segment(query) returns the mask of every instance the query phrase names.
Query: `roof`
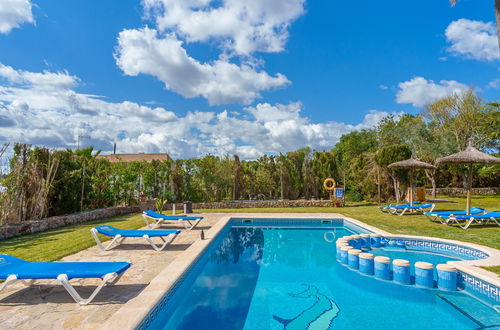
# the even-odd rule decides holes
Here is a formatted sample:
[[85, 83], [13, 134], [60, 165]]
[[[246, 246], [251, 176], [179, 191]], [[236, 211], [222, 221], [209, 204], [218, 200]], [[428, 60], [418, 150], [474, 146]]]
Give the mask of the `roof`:
[[472, 146], [467, 146], [466, 150], [444, 157], [436, 159], [439, 164], [470, 164], [474, 163], [491, 164], [500, 164], [500, 158], [495, 157], [482, 152]]
[[154, 160], [161, 161], [165, 161], [170, 159], [169, 155], [165, 153], [138, 153], [136, 154], [121, 154], [101, 155], [97, 156], [97, 159], [106, 159], [113, 163], [121, 162], [125, 163], [134, 162], [140, 162], [142, 161], [151, 162]]
[[433, 169], [437, 168], [433, 165], [411, 158], [406, 160], [396, 162], [389, 165], [387, 166], [390, 168], [419, 168], [429, 169]]

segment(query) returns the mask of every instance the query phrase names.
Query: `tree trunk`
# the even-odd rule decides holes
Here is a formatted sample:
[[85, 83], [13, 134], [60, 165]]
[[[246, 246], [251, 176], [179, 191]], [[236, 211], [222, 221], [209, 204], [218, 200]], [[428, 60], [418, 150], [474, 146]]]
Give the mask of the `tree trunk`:
[[499, 53], [500, 51], [500, 0], [495, 0], [495, 11], [497, 30], [497, 34], [499, 46]]
[[399, 183], [397, 179], [395, 177], [391, 176], [392, 180], [393, 180], [393, 184], [395, 193], [396, 202], [399, 203], [400, 201], [400, 196]]
[[431, 183], [432, 187], [432, 191], [431, 194], [432, 198], [436, 198], [436, 180], [435, 178], [436, 170], [425, 170], [426, 177], [428, 178]]
[[432, 198], [436, 198], [436, 181], [434, 176], [432, 176], [431, 181], [430, 179], [432, 187], [431, 196]]

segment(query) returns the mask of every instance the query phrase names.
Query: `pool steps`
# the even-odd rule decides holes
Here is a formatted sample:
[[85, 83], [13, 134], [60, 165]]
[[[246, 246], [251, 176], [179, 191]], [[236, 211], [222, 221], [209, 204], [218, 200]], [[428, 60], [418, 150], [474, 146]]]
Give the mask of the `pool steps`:
[[426, 288], [433, 288], [434, 284], [434, 265], [430, 263], [426, 262], [417, 262], [414, 264], [415, 268], [415, 284], [418, 286]]
[[[434, 264], [419, 261], [414, 264], [415, 270], [415, 275], [413, 279], [410, 273], [410, 261], [402, 259], [393, 259], [391, 268], [391, 258], [383, 256], [375, 256], [371, 253], [363, 252], [374, 247], [379, 247], [386, 246], [387, 242], [380, 234], [362, 234], [360, 235], [352, 235], [339, 238], [336, 242], [336, 257], [339, 262], [352, 270], [358, 271], [365, 275], [373, 276], [378, 279], [389, 281], [404, 285], [409, 285], [414, 284], [419, 287], [428, 288], [438, 288], [442, 290], [453, 291], [457, 291], [457, 269], [453, 266], [446, 264], [439, 264], [436, 266], [437, 276], [437, 284], [434, 280]], [[404, 247], [404, 242], [396, 242], [396, 246], [400, 247]]]
[[360, 253], [359, 256], [359, 271], [364, 274], [367, 275], [374, 275], [374, 255], [370, 253]]

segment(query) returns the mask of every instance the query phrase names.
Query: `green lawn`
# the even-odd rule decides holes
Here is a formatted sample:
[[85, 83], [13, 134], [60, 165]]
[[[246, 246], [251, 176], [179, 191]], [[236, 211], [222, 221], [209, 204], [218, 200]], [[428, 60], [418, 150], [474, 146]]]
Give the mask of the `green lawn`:
[[24, 235], [0, 241], [0, 254], [8, 254], [13, 256], [31, 261], [54, 261], [66, 256], [88, 248], [96, 244], [90, 233], [90, 228], [97, 226], [106, 224], [118, 227], [122, 229], [136, 229], [144, 226], [145, 224], [140, 214], [130, 214], [88, 222], [81, 224], [62, 227], [43, 232]]
[[[500, 229], [497, 225], [485, 227], [473, 227], [466, 230], [430, 222], [423, 215], [410, 215], [400, 217], [381, 213], [375, 205], [361, 204], [339, 208], [326, 208], [322, 207], [308, 208], [274, 208], [252, 209], [194, 210], [198, 212], [234, 212], [277, 213], [287, 212], [308, 213], [318, 212], [323, 213], [330, 212], [341, 213], [395, 234], [411, 234], [447, 238], [476, 243], [500, 249]], [[124, 229], [136, 229], [142, 227], [144, 223], [140, 214], [129, 214], [90, 222], [82, 224], [63, 227], [40, 233], [29, 234], [5, 240], [0, 242], [0, 253], [7, 254], [32, 261], [53, 261], [95, 245], [94, 241], [89, 231], [91, 227], [104, 224], [109, 224]], [[499, 209], [500, 196], [475, 196], [472, 201], [474, 206], [495, 210]], [[437, 210], [456, 209], [464, 208], [464, 198], [451, 198], [459, 203], [438, 204]], [[490, 270], [500, 274], [500, 267], [489, 267]]]

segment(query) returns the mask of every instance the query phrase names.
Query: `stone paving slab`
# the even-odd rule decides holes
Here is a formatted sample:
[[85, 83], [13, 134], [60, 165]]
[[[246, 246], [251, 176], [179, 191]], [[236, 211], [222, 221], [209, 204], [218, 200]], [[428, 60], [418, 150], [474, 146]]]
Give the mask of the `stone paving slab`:
[[[184, 227], [173, 224], [163, 225], [160, 229], [179, 229], [183, 230], [172, 244], [163, 251], [155, 252], [143, 238], [129, 238], [125, 242], [109, 251], [105, 252], [95, 246], [64, 258], [59, 261], [125, 261], [133, 263], [131, 268], [126, 271], [116, 284], [104, 287], [91, 304], [84, 306], [77, 305], [64, 288], [58, 284], [58, 280], [40, 280], [30, 287], [24, 286], [21, 282], [13, 284], [0, 293], [0, 329], [97, 329], [125, 303], [138, 295], [150, 282], [157, 275], [164, 269], [180, 254], [200, 238], [201, 230], [207, 231], [220, 219], [221, 215], [211, 214], [205, 214], [203, 219], [195, 229], [188, 231]], [[76, 279], [71, 281], [82, 297], [88, 297], [98, 283], [98, 279]], [[161, 243], [156, 237], [155, 242]]]

